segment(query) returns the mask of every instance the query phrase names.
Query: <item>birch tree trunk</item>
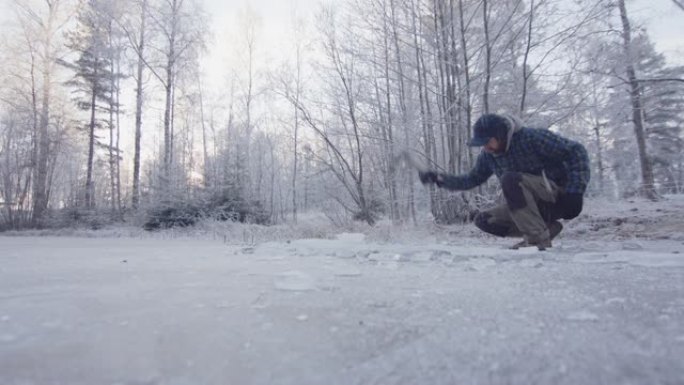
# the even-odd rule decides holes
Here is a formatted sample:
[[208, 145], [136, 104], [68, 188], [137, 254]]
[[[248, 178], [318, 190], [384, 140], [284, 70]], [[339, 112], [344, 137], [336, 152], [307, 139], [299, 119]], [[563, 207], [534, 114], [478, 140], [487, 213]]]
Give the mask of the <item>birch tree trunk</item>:
[[[292, 218], [294, 223], [297, 223], [298, 204], [297, 199], [297, 188], [298, 166], [298, 156], [299, 134], [300, 117], [299, 116], [299, 109], [295, 107], [294, 112], [293, 164], [292, 189]], [[296, 106], [300, 103], [301, 81], [301, 48], [298, 41], [297, 43], [296, 52], [296, 78], [295, 93], [294, 97]]]
[[203, 173], [203, 184], [205, 188], [209, 188], [212, 184], [211, 177], [212, 174], [210, 168], [209, 161], [206, 124], [205, 120], [204, 103], [202, 84], [199, 74], [197, 74], [198, 89], [199, 95], [200, 118], [200, 122], [202, 133]]
[[302, 90], [302, 49], [301, 32], [297, 24], [294, 29], [295, 39], [295, 73], [294, 108], [293, 137], [293, 170], [291, 186], [292, 192], [292, 217], [293, 223], [297, 224], [298, 204], [297, 186], [299, 167], [299, 159], [298, 155], [299, 145], [300, 111], [296, 106], [300, 104], [300, 98]]
[[531, 50], [532, 42], [531, 44], [532, 36], [532, 29], [534, 17], [534, 0], [530, 0], [530, 9], [528, 17], [527, 33], [525, 49], [523, 58], [522, 69], [522, 93], [520, 102], [519, 113], [520, 118], [524, 119], [525, 115], [527, 91], [527, 87], [530, 75], [531, 75], [528, 71], [528, 61]]
[[489, 23], [488, 0], [482, 0], [483, 10], [483, 26], [485, 42], [484, 41], [485, 49], [485, 62], [484, 77], [485, 77], [483, 89], [483, 113], [485, 114], [489, 113], [489, 91], [491, 76], [491, 59], [492, 49], [489, 32]]
[[96, 113], [96, 101], [99, 90], [98, 91], [97, 83], [99, 63], [98, 59], [95, 60], [92, 84], [90, 105], [90, 119], [88, 127], [88, 146], [87, 167], [85, 189], [85, 207], [92, 210], [95, 206], [93, 175], [94, 149], [95, 139]]
[[447, 163], [448, 149], [444, 146], [448, 143], [447, 136], [448, 132], [445, 128], [448, 124], [448, 108], [446, 76], [446, 65], [447, 59], [443, 41], [445, 39], [442, 20], [443, 10], [443, 0], [435, 0], [433, 4], [433, 25], [435, 32], [435, 50], [434, 54], [437, 73], [437, 80], [439, 89], [436, 97], [439, 114], [438, 116], [439, 136], [442, 139], [438, 142], [442, 145], [438, 149], [439, 163], [443, 165]]
[[400, 220], [398, 207], [397, 196], [396, 169], [392, 165], [395, 156], [394, 131], [392, 113], [391, 82], [390, 81], [390, 59], [389, 34], [390, 34], [387, 17], [387, 1], [382, 1], [383, 27], [383, 37], [385, 92], [386, 113], [387, 117], [385, 131], [386, 129], [386, 140], [385, 144], [386, 148], [385, 154], [387, 158], [386, 160], [388, 176], [388, 181], [390, 205], [390, 219], [395, 223]]
[[[464, 13], [463, 0], [459, 0], [458, 4], [459, 10], [459, 24], [460, 30], [461, 48], [463, 59], [463, 72], [465, 84], [464, 83], [465, 101], [463, 101], [465, 113], [465, 122], [466, 130], [465, 141], [469, 142], [471, 138], [472, 114], [472, 84], [470, 74], [470, 63], [468, 53], [468, 47], [466, 37], [467, 27], [464, 21]], [[467, 151], [468, 165], [472, 165], [473, 161], [473, 156], [471, 151]]]
[[134, 143], [133, 177], [132, 196], [132, 205], [135, 210], [139, 207], [140, 199], [140, 167], [141, 149], [142, 127], [143, 91], [143, 76], [145, 64], [144, 57], [146, 42], [146, 36], [147, 0], [141, 0], [140, 28], [136, 51], [138, 58], [137, 65], [136, 88], [135, 134]]
[[[115, 102], [116, 108], [116, 138], [115, 147], [117, 148], [116, 167], [116, 188], [117, 210], [121, 215], [122, 211], [121, 182], [121, 162], [122, 158], [120, 148], [121, 120], [120, 95], [121, 97], [121, 76], [118, 76], [115, 85], [117, 90]], [[116, 73], [121, 74], [121, 61], [119, 57], [117, 60], [117, 66]]]
[[48, 129], [50, 117], [51, 89], [52, 67], [54, 62], [53, 47], [53, 37], [57, 13], [60, 5], [60, 0], [45, 0], [44, 2], [47, 7], [47, 20], [38, 22], [43, 26], [44, 37], [42, 57], [42, 95], [40, 116], [36, 138], [36, 144], [37, 148], [36, 153], [35, 175], [33, 178], [33, 185], [32, 198], [33, 203], [32, 214], [32, 222], [34, 226], [38, 226], [43, 218], [48, 206], [47, 184], [48, 172], [48, 162], [50, 154], [49, 135]]
[[602, 152], [601, 133], [600, 131], [601, 125], [597, 118], [593, 127], [597, 149], [597, 162], [599, 181], [599, 189], [603, 194], [604, 190], [604, 180], [603, 157]]
[[163, 174], [162, 187], [165, 193], [167, 193], [171, 183], [170, 176], [170, 169], [173, 158], [173, 116], [175, 77], [177, 54], [176, 50], [177, 46], [176, 38], [179, 26], [180, 10], [182, 4], [182, 0], [172, 0], [168, 4], [170, 8], [170, 12], [166, 37], [168, 45], [166, 54], [165, 74], [164, 79], [165, 103], [163, 123], [164, 136], [163, 157]]
[[461, 113], [460, 88], [458, 85], [460, 77], [458, 71], [458, 56], [455, 45], [455, 21], [453, 15], [453, 1], [450, 0], [448, 4], [443, 4], [448, 8], [448, 12], [445, 11], [442, 16], [443, 24], [443, 30], [445, 38], [443, 39], [446, 62], [445, 63], [446, 70], [447, 96], [448, 105], [447, 114], [447, 133], [449, 153], [449, 170], [452, 174], [460, 172], [461, 154], [461, 145], [459, 125]]
[[[402, 58], [402, 51], [400, 47], [399, 21], [397, 19], [397, 15], [395, 11], [395, 0], [390, 0], [390, 12], [392, 24], [392, 32], [395, 54], [396, 70], [398, 77], [399, 99], [399, 104], [401, 115], [401, 129], [404, 135], [404, 148], [411, 148], [409, 133], [409, 122], [406, 89], [406, 79], [404, 65]], [[414, 224], [417, 224], [416, 214], [414, 185], [413, 181], [414, 175], [408, 177], [408, 196], [406, 200], [405, 217], [412, 219]]]
[[119, 91], [117, 88], [117, 77], [116, 64], [117, 60], [115, 52], [113, 37], [113, 20], [110, 19], [107, 25], [107, 38], [109, 52], [108, 53], [110, 62], [109, 95], [108, 111], [109, 115], [108, 123], [109, 133], [109, 140], [108, 157], [111, 195], [110, 198], [110, 203], [112, 214], [116, 212], [117, 204], [117, 198], [116, 193], [117, 189], [116, 180], [116, 164], [119, 157], [118, 147], [115, 147], [115, 132], [116, 128], [115, 121], [115, 109], [119, 109], [116, 105], [117, 95]]
[[165, 91], [165, 104], [163, 122], [164, 129], [163, 162], [163, 187], [165, 191], [170, 184], [170, 167], [172, 160], [172, 156], [173, 136], [171, 124], [172, 118], [172, 107], [174, 76], [174, 60], [172, 57], [174, 48], [170, 48], [169, 58], [166, 67], [166, 74], [164, 87]]
[[[421, 122], [423, 134], [424, 148], [426, 160], [429, 166], [432, 167], [436, 159], [436, 147], [432, 114], [431, 109], [431, 104], [428, 89], [427, 74], [421, 42], [422, 23], [419, 3], [412, 0], [411, 5], [412, 34], [413, 38], [416, 64], [416, 75], [418, 86]], [[438, 209], [438, 198], [433, 185], [429, 185], [430, 197], [430, 211], [436, 216]]]
[[244, 135], [238, 136], [240, 142], [237, 149], [236, 156], [237, 163], [236, 178], [237, 186], [245, 197], [250, 194], [253, 188], [253, 184], [251, 176], [251, 144], [254, 126], [253, 117], [253, 105], [255, 97], [254, 87], [255, 75], [255, 61], [257, 37], [257, 19], [252, 10], [248, 8], [244, 17], [245, 38], [247, 60], [246, 67], [246, 72], [247, 80], [246, 88], [243, 92], [244, 96]]

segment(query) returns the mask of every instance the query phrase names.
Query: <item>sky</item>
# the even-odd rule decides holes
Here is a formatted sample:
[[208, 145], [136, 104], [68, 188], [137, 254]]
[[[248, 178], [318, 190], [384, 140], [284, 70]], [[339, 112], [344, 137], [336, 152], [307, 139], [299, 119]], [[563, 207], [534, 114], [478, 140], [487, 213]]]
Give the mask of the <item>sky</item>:
[[642, 23], [652, 40], [655, 44], [658, 51], [665, 54], [669, 63], [679, 65], [684, 65], [684, 11], [676, 6], [672, 0], [634, 0], [627, 2], [628, 11], [630, 18], [634, 18]]
[[[235, 30], [235, 25], [239, 19], [240, 10], [248, 6], [258, 14], [261, 20], [260, 31], [260, 43], [272, 50], [282, 49], [282, 41], [284, 36], [289, 36], [292, 30], [292, 9], [296, 7], [302, 15], [313, 15], [318, 7], [322, 0], [252, 0], [248, 1], [230, 0], [204, 0], [203, 5], [212, 19], [212, 29], [214, 33], [214, 44], [204, 64], [207, 69], [212, 72], [220, 67], [228, 53], [221, 46], [225, 44], [225, 37]], [[670, 64], [684, 65], [684, 11], [677, 7], [672, 0], [627, 0], [627, 7], [629, 16], [633, 24], [646, 28], [658, 51], [664, 54]], [[582, 0], [587, 3], [595, 0]]]
[[[270, 57], [277, 57], [279, 51], [286, 49], [284, 42], [293, 31], [293, 9], [297, 9], [299, 14], [313, 16], [321, 3], [330, 3], [334, 0], [198, 0], [203, 6], [210, 18], [210, 26], [213, 36], [208, 46], [208, 54], [202, 65], [209, 79], [215, 79], [226, 74], [226, 64], [232, 54], [229, 46], [231, 41], [235, 41], [235, 35], [239, 29], [241, 11], [248, 7], [258, 15], [260, 20], [258, 47], [271, 53]], [[628, 13], [634, 25], [640, 25], [646, 28], [658, 51], [664, 54], [671, 65], [684, 65], [684, 11], [677, 7], [672, 0], [627, 0]], [[9, 20], [11, 14], [12, 0], [0, 0], [0, 19]], [[588, 2], [594, 0], [582, 0]]]
[[[281, 37], [288, 34], [292, 30], [291, 18], [293, 6], [301, 11], [299, 12], [312, 14], [321, 2], [330, 2], [334, 0], [197, 0], [201, 2], [211, 19], [211, 27], [214, 32], [214, 41], [209, 48], [220, 47], [224, 42], [230, 28], [238, 21], [239, 10], [249, 6], [262, 18], [261, 33], [266, 45], [277, 46]], [[628, 13], [633, 22], [641, 23], [647, 30], [659, 51], [665, 54], [670, 63], [684, 65], [684, 11], [677, 7], [672, 0], [627, 0]], [[12, 0], [0, 0], [0, 18], [7, 22], [12, 16]], [[210, 62], [220, 62], [225, 53], [222, 49], [211, 50], [205, 66], [209, 67], [218, 65]], [[582, 0], [588, 2], [594, 0]]]
[[[306, 17], [314, 14], [323, 2], [319, 0], [253, 0], [249, 1], [229, 0], [203, 0], [204, 8], [210, 16], [213, 39], [209, 46], [208, 55], [202, 65], [210, 79], [227, 74], [226, 63], [235, 51], [231, 49], [230, 44], [241, 40], [242, 36], [235, 36], [240, 33], [240, 17], [248, 7], [257, 15], [259, 24], [258, 32], [257, 49], [261, 51], [266, 50], [269, 54], [264, 57], [282, 57], [281, 53], [286, 49], [288, 36], [292, 36], [294, 15], [297, 14]], [[328, 3], [331, 0], [323, 0]]]

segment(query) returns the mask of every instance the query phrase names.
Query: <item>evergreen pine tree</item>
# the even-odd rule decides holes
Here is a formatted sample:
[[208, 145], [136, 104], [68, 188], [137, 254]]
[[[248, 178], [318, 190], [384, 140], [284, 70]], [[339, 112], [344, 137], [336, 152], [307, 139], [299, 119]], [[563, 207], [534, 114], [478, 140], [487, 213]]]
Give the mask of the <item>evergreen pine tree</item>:
[[78, 24], [75, 30], [68, 35], [67, 47], [79, 56], [74, 62], [61, 61], [61, 63], [75, 72], [74, 76], [67, 84], [75, 89], [75, 101], [79, 109], [88, 112], [89, 117], [81, 128], [87, 133], [88, 149], [84, 204], [86, 208], [95, 208], [95, 191], [93, 177], [93, 170], [96, 146], [102, 146], [96, 134], [96, 129], [102, 128], [105, 120], [98, 118], [99, 113], [108, 112], [114, 103], [111, 99], [112, 92], [110, 79], [113, 75], [111, 71], [111, 57], [106, 38], [106, 28], [108, 21], [108, 15], [102, 11], [105, 0], [87, 0], [82, 3], [77, 19]]

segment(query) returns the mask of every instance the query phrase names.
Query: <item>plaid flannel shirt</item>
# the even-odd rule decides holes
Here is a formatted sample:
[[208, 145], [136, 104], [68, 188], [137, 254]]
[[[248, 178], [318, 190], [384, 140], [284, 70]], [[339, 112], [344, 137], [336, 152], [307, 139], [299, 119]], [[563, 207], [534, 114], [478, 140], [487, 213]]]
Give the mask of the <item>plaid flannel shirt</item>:
[[553, 181], [566, 193], [584, 193], [590, 178], [590, 165], [588, 155], [584, 146], [577, 142], [563, 137], [546, 129], [536, 129], [523, 127], [513, 134], [508, 150], [502, 154], [495, 155], [481, 151], [474, 167], [469, 173], [461, 175], [444, 175], [443, 187], [452, 190], [468, 190], [485, 182], [493, 173], [500, 179], [505, 172], [518, 172], [541, 176], [543, 171], [547, 178]]

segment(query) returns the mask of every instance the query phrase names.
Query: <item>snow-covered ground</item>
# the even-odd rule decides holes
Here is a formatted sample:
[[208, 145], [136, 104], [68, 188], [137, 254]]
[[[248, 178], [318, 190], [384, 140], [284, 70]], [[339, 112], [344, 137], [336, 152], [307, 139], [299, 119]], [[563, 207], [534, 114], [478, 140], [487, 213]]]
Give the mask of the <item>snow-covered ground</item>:
[[221, 384], [684, 384], [684, 197], [671, 197], [660, 203], [637, 201], [615, 204], [590, 201], [583, 217], [569, 223], [550, 251], [540, 252], [532, 248], [512, 251], [503, 246], [515, 242], [476, 235], [471, 226], [385, 236], [345, 233], [331, 239], [307, 239], [246, 244], [225, 244], [222, 239], [153, 236], [133, 238], [87, 238], [44, 236], [0, 237], [0, 385], [53, 384], [169, 384], [174, 385]]

